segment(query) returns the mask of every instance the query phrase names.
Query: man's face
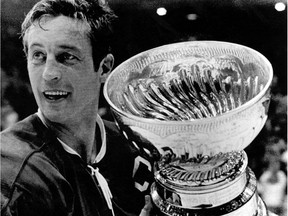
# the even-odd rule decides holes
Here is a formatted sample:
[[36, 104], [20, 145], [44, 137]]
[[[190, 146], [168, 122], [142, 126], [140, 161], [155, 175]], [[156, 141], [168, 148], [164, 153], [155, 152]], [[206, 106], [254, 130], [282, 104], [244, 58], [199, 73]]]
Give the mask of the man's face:
[[90, 40], [86, 34], [89, 29], [88, 25], [64, 16], [50, 17], [42, 18], [40, 27], [37, 22], [31, 26], [26, 34], [24, 39], [27, 45], [28, 51], [28, 70], [33, 92], [39, 107], [46, 118], [53, 122], [64, 123], [77, 123], [78, 120], [88, 118], [96, 112], [98, 105], [99, 91], [100, 87], [99, 74], [94, 70]]

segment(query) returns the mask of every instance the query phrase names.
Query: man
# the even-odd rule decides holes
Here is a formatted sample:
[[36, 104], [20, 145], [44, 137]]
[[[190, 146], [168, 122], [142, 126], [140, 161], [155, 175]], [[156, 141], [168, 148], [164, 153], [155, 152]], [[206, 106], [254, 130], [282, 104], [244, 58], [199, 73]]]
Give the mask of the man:
[[149, 185], [152, 180], [152, 161], [149, 155], [141, 155], [135, 146], [129, 144], [118, 132], [117, 128], [110, 122], [103, 122], [97, 113], [99, 101], [100, 87], [111, 70], [114, 61], [113, 57], [109, 52], [109, 39], [111, 32], [111, 22], [115, 19], [115, 15], [103, 0], [47, 0], [43, 0], [35, 5], [26, 17], [22, 25], [22, 33], [24, 48], [27, 58], [29, 76], [34, 96], [39, 107], [38, 113], [32, 115], [1, 133], [1, 215], [41, 215], [58, 216], [71, 215], [75, 216], [102, 215], [148, 215], [151, 207], [149, 196], [144, 196], [149, 193]]

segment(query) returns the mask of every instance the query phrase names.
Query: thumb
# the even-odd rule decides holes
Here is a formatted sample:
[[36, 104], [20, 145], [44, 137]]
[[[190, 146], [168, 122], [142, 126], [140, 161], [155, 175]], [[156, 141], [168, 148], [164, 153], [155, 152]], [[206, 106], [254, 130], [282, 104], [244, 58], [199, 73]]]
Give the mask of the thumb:
[[149, 216], [150, 214], [151, 209], [152, 211], [152, 204], [151, 197], [148, 195], [146, 195], [145, 198], [145, 205], [142, 210], [139, 216]]

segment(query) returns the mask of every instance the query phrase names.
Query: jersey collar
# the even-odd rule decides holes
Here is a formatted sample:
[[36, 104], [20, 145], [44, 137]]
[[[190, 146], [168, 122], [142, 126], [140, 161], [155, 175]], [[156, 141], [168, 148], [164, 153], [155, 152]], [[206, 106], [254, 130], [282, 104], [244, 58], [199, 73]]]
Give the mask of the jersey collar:
[[[105, 156], [106, 150], [106, 132], [105, 127], [103, 121], [99, 115], [100, 114], [97, 114], [96, 123], [99, 126], [100, 130], [100, 134], [102, 142], [102, 144], [100, 150], [95, 159], [93, 162], [93, 163], [97, 163], [101, 161], [101, 159]], [[57, 139], [61, 144], [63, 146], [64, 150], [70, 154], [76, 155], [80, 157], [81, 159], [81, 156], [73, 149], [68, 145], [62, 141], [62, 140], [57, 137]], [[37, 112], [38, 113], [36, 113], [44, 125], [48, 128], [48, 126], [42, 113], [39, 108]]]

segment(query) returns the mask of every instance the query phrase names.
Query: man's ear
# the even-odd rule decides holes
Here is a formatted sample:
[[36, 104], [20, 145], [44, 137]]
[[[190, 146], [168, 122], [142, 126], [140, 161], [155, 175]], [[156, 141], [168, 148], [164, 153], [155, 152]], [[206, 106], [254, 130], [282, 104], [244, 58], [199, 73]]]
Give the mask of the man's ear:
[[108, 76], [112, 70], [114, 63], [114, 58], [112, 54], [108, 54], [105, 58], [104, 57], [100, 63], [100, 66], [98, 72], [100, 72], [100, 79], [101, 83], [104, 83], [106, 80]]

